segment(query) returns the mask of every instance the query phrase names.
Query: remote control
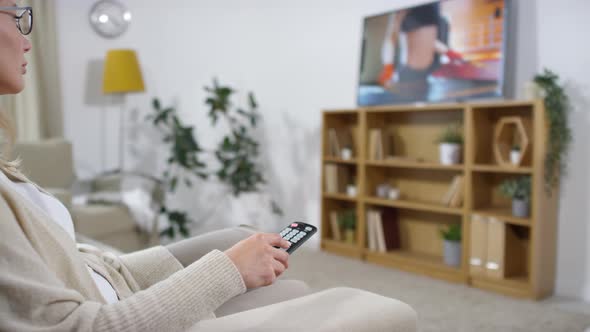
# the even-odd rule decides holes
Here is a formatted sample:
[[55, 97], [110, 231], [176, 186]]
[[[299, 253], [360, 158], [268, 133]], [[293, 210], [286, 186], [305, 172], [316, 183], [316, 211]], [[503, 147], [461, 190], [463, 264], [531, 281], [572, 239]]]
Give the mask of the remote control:
[[291, 245], [286, 251], [287, 253], [291, 254], [314, 234], [316, 233], [317, 229], [315, 226], [311, 225], [301, 222], [294, 222], [287, 227], [279, 233], [283, 239], [290, 241]]

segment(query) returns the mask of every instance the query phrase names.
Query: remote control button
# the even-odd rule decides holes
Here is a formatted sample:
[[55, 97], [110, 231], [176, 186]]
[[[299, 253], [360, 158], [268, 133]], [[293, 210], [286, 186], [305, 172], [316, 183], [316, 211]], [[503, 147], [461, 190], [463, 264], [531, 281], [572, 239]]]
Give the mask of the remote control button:
[[302, 232], [299, 233], [303, 236], [307, 235], [307, 233], [302, 231]]
[[293, 223], [292, 222], [291, 227], [298, 227], [298, 224], [297, 223]]
[[296, 243], [300, 240], [298, 239], [294, 239], [290, 241], [293, 243]]
[[308, 226], [306, 227], [305, 228], [306, 231], [311, 231], [312, 229], [313, 228]]

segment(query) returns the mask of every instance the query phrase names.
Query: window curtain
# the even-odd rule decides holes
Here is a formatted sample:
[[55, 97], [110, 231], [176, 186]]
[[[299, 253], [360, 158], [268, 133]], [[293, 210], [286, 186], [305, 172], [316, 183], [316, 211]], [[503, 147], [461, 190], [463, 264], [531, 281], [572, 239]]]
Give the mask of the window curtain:
[[21, 6], [32, 6], [34, 18], [33, 31], [28, 37], [32, 44], [32, 49], [26, 56], [28, 63], [25, 79], [25, 89], [17, 95], [5, 96], [0, 96], [0, 106], [13, 120], [16, 131], [16, 139], [22, 141], [40, 140], [46, 138], [63, 136], [63, 119], [61, 105], [61, 94], [59, 78], [59, 69], [55, 1], [39, 0], [21, 1]]

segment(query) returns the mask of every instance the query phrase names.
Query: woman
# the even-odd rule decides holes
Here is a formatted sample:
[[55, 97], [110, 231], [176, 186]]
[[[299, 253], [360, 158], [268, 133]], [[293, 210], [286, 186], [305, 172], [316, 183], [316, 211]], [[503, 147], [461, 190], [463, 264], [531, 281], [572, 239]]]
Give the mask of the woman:
[[[18, 170], [17, 163], [7, 161], [0, 156], [0, 331], [68, 331], [72, 330], [115, 331], [141, 330], [146, 331], [183, 331], [201, 319], [215, 317], [214, 312], [227, 314], [252, 307], [281, 301], [305, 293], [306, 289], [301, 283], [291, 284], [282, 291], [279, 284], [272, 287], [259, 289], [225, 303], [248, 290], [272, 284], [288, 267], [288, 253], [276, 247], [288, 248], [289, 243], [276, 234], [254, 234], [243, 229], [228, 230], [183, 241], [165, 248], [158, 247], [119, 257], [88, 246], [76, 246], [72, 219], [66, 208], [53, 197], [27, 180]], [[31, 7], [20, 8], [12, 1], [0, 0], [0, 94], [17, 94], [24, 88], [23, 76], [27, 65], [24, 54], [31, 49], [31, 43], [23, 36], [31, 33], [33, 16]], [[12, 131], [6, 120], [0, 113], [0, 129], [6, 133]], [[233, 239], [242, 238], [251, 235], [223, 252], [212, 248], [227, 249]]]

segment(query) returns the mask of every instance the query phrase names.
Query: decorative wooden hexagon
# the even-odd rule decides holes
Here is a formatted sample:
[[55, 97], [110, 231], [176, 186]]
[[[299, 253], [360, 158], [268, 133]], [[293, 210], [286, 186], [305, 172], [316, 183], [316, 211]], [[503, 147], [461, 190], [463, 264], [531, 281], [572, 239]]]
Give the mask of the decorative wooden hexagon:
[[[512, 116], [508, 117], [501, 117], [495, 127], [493, 148], [496, 162], [502, 166], [509, 166], [516, 167], [520, 166], [525, 158], [528, 158], [531, 152], [530, 141], [531, 128], [529, 119], [516, 116]], [[510, 160], [510, 153], [512, 146], [514, 134], [519, 136], [518, 141], [520, 145], [521, 152], [519, 162], [515, 165]]]

